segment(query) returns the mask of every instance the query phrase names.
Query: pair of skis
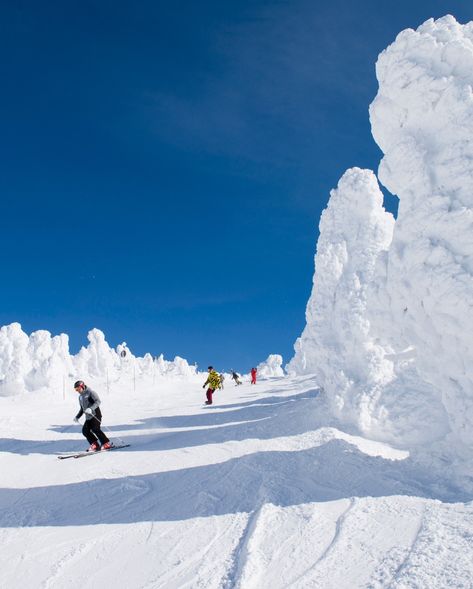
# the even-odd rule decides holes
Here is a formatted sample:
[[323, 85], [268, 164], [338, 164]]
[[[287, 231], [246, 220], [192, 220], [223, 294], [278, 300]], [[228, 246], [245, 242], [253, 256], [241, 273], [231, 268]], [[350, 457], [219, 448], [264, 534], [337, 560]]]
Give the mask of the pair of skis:
[[58, 455], [57, 458], [61, 460], [72, 458], [76, 458], [75, 459], [84, 457], [89, 456], [99, 455], [113, 450], [129, 447], [131, 444], [116, 444], [118, 445], [113, 444], [109, 449], [105, 450], [95, 451], [96, 452], [91, 451], [87, 451], [79, 452], [74, 454]]

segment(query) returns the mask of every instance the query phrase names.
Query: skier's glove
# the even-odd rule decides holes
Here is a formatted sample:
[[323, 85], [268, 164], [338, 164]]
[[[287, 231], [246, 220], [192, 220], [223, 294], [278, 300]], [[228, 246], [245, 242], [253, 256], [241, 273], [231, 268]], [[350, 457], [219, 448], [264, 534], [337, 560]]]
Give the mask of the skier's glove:
[[79, 419], [76, 417], [75, 416], [73, 420], [74, 422], [75, 423], [79, 423]]
[[86, 413], [88, 415], [92, 415], [93, 413], [91, 408], [86, 408], [88, 409], [85, 409], [84, 413]]

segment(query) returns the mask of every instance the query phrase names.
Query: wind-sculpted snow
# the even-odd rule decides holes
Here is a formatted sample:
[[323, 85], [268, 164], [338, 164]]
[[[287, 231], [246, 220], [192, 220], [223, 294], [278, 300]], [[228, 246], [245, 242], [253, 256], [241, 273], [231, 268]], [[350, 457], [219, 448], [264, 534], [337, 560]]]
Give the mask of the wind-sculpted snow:
[[332, 191], [329, 203], [320, 220], [320, 233], [315, 261], [316, 267], [313, 290], [306, 311], [307, 325], [301, 337], [296, 344], [296, 355], [287, 367], [289, 372], [304, 373], [316, 373], [320, 383], [326, 391], [333, 410], [338, 415], [357, 422], [362, 429], [368, 429], [373, 406], [382, 386], [392, 380], [392, 362], [384, 360], [384, 351], [370, 335], [370, 326], [367, 314], [367, 299], [368, 287], [375, 275], [376, 262], [380, 253], [387, 249], [391, 240], [394, 218], [382, 208], [383, 196], [372, 171], [355, 168], [347, 171], [340, 181], [337, 189]]
[[[379, 170], [380, 181], [399, 198], [399, 209], [391, 240], [389, 236], [391, 222], [382, 210], [380, 196], [374, 177], [368, 182], [370, 173], [351, 170], [345, 174], [321, 218], [313, 291], [307, 307], [307, 326], [295, 346], [296, 355], [287, 368], [295, 373], [316, 373], [334, 412], [374, 436], [428, 453], [452, 464], [457, 459], [471, 460], [473, 445], [473, 332], [471, 324], [473, 299], [473, 23], [461, 26], [451, 15], [435, 21], [431, 19], [415, 30], [404, 30], [380, 56], [377, 65], [379, 91], [369, 110], [373, 135], [384, 154]], [[381, 225], [377, 227], [367, 221], [374, 216]]]
[[52, 337], [48, 331], [41, 330], [34, 332], [29, 336], [22, 330], [19, 322], [0, 328], [0, 397], [37, 390], [46, 387], [64, 390], [71, 385], [74, 380], [80, 379], [87, 380], [105, 379], [108, 385], [123, 378], [133, 378], [136, 387], [136, 378], [143, 377], [155, 378], [166, 377], [190, 377], [196, 373], [196, 367], [189, 365], [186, 360], [178, 356], [172, 361], [165, 360], [162, 354], [155, 358], [150, 354], [145, 354], [144, 358], [135, 357], [125, 343], [118, 345], [116, 351], [109, 346], [103, 333], [97, 329], [92, 329], [88, 334], [89, 346], [81, 348], [78, 354], [70, 356], [68, 336], [64, 334]]
[[21, 329], [20, 323], [12, 323], [11, 325], [0, 327], [0, 370], [1, 394], [7, 395], [25, 391], [25, 387], [24, 376], [29, 373], [32, 368], [31, 356], [28, 352], [29, 338]]
[[258, 378], [268, 378], [279, 377], [284, 376], [284, 371], [282, 367], [283, 359], [281, 355], [277, 354], [270, 354], [266, 360], [257, 366], [257, 370]]
[[397, 351], [411, 345], [416, 351], [416, 367], [420, 379], [432, 385], [448, 416], [450, 450], [459, 454], [465, 451], [470, 455], [473, 448], [473, 333], [471, 328], [473, 297], [473, 23], [461, 26], [451, 15], [436, 21], [429, 20], [416, 30], [403, 31], [391, 46], [380, 55], [377, 66], [379, 92], [370, 109], [373, 136], [385, 154], [378, 171], [381, 182], [401, 200], [392, 243], [386, 262], [386, 307], [389, 317], [378, 329], [384, 329]]

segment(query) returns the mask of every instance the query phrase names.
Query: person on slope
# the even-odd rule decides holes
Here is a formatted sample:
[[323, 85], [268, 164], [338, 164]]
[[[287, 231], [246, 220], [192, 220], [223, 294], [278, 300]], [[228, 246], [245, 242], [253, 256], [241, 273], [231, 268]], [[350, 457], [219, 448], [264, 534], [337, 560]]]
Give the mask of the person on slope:
[[242, 383], [239, 376], [236, 372], [232, 370], [232, 378], [235, 382], [235, 386], [241, 385]]
[[75, 423], [79, 423], [79, 418], [85, 415], [85, 421], [82, 428], [82, 433], [88, 441], [91, 446], [87, 450], [93, 452], [101, 450], [106, 450], [110, 449], [111, 445], [110, 441], [101, 429], [101, 425], [102, 415], [99, 406], [101, 402], [97, 393], [85, 385], [84, 381], [80, 380], [75, 382], [74, 388], [79, 395], [80, 410], [74, 419]]
[[206, 405], [211, 405], [213, 401], [212, 396], [216, 389], [219, 388], [221, 383], [219, 374], [216, 372], [212, 366], [208, 366], [208, 377], [203, 386], [204, 389], [208, 384], [209, 386], [206, 392], [207, 399], [205, 402]]
[[251, 384], [256, 384], [257, 369], [253, 367], [251, 370]]

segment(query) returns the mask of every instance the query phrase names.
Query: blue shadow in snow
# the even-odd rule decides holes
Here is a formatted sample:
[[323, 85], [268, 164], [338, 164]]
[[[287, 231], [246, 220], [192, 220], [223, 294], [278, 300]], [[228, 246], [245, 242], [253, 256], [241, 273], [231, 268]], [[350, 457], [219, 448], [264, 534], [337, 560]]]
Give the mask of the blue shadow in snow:
[[[403, 495], [439, 499], [443, 501], [466, 501], [472, 499], [457, 489], [445, 487], [439, 492], [439, 480], [433, 481], [428, 473], [421, 473], [410, 460], [394, 461], [368, 456], [344, 441], [333, 440], [320, 446], [298, 451], [271, 451], [255, 453], [216, 464], [115, 479], [102, 479], [55, 486], [0, 490], [0, 525], [4, 528], [46, 526], [67, 526], [186, 520], [191, 518], [251, 512], [268, 502], [283, 507], [355, 497], [373, 497]], [[94, 457], [89, 460], [99, 460], [104, 457]]]
[[[113, 431], [120, 431], [120, 435], [126, 442], [131, 444], [130, 451], [159, 451], [219, 443], [230, 441], [238, 441], [251, 438], [268, 439], [275, 437], [297, 435], [314, 429], [314, 419], [318, 394], [317, 389], [288, 397], [272, 397], [242, 404], [225, 405], [226, 412], [216, 412], [210, 411], [202, 414], [151, 418], [134, 423], [109, 427], [104, 424], [104, 430], [113, 441]], [[73, 452], [87, 447], [86, 441], [68, 439], [42, 442], [12, 439], [0, 439], [0, 451], [22, 454], [56, 454], [60, 452]], [[194, 428], [200, 429], [160, 433], [159, 428]], [[139, 434], [140, 429], [152, 429], [157, 428], [156, 433]], [[122, 433], [126, 431], [134, 431], [138, 433], [131, 436]], [[63, 427], [55, 426], [54, 431], [62, 431]]]

